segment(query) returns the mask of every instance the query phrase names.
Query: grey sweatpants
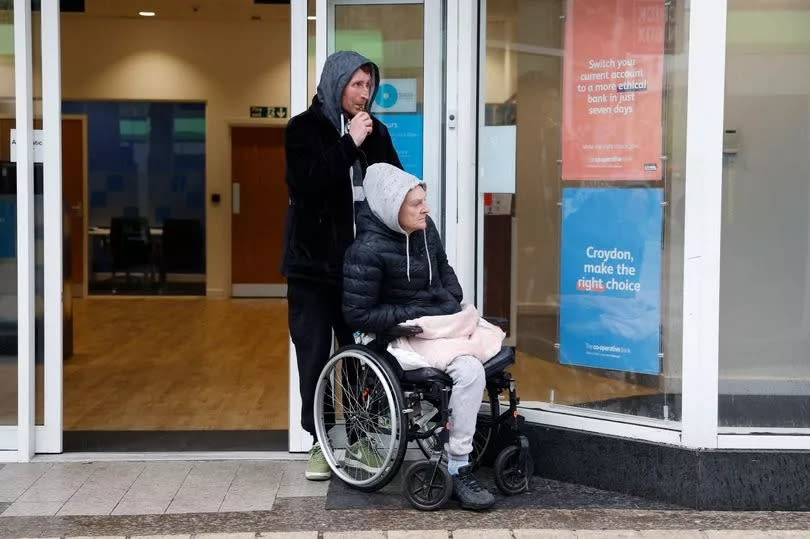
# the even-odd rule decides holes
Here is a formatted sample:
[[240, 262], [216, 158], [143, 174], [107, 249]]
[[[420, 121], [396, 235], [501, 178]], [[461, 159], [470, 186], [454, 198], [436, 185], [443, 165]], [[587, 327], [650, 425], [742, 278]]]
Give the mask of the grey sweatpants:
[[453, 387], [449, 405], [451, 410], [448, 454], [453, 457], [458, 458], [467, 456], [472, 450], [472, 441], [476, 426], [477, 417], [482, 399], [482, 395], [486, 385], [485, 372], [482, 363], [473, 356], [466, 355], [457, 357], [448, 365], [447, 372], [453, 381]]

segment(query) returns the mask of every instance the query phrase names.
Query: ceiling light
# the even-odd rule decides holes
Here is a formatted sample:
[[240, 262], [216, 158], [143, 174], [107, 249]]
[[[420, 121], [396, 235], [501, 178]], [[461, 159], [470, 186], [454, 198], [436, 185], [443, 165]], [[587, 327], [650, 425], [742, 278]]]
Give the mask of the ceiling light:
[[140, 11], [138, 14], [143, 17], [153, 17], [157, 14], [153, 11]]

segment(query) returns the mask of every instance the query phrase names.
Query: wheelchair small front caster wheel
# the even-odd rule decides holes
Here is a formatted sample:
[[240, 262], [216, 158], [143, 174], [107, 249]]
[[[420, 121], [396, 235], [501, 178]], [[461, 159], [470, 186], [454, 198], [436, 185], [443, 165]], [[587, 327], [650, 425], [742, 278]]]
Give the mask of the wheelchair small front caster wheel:
[[528, 491], [534, 467], [531, 455], [526, 455], [525, 464], [522, 468], [520, 462], [520, 447], [512, 445], [502, 450], [498, 455], [494, 464], [495, 480], [498, 487], [505, 495], [514, 495]]
[[438, 464], [434, 461], [421, 461], [411, 464], [403, 473], [403, 494], [412, 505], [419, 510], [428, 511], [437, 510], [444, 506], [451, 496], [453, 483], [450, 474], [444, 466]]

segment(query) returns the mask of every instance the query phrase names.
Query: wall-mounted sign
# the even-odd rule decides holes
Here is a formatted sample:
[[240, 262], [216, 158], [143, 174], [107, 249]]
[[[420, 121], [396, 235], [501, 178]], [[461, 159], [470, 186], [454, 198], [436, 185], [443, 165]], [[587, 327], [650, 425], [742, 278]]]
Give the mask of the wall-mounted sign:
[[562, 180], [660, 180], [662, 176], [661, 149], [662, 133], [661, 122], [664, 38], [665, 30], [665, 2], [661, 0], [623, 0], [615, 3], [602, 0], [569, 0], [565, 26], [563, 85]]
[[287, 107], [252, 106], [250, 108], [250, 118], [287, 118], [288, 112]]
[[376, 95], [372, 108], [372, 113], [412, 113], [417, 111], [417, 79], [381, 79], [379, 88]]
[[[43, 131], [39, 129], [33, 129], [33, 159], [34, 163], [43, 163]], [[16, 129], [10, 129], [10, 162], [17, 162], [17, 152]]]
[[563, 192], [560, 293], [560, 362], [564, 364], [651, 374], [660, 373], [660, 299], [663, 190], [656, 188], [564, 188]]

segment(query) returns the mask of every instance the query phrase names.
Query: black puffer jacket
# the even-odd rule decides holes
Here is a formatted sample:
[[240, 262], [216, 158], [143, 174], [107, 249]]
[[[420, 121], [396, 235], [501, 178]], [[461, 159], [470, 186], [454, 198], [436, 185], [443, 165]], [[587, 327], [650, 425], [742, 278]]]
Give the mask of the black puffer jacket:
[[[373, 214], [368, 205], [364, 203], [358, 213], [357, 221], [358, 237], [346, 253], [344, 264], [344, 286], [343, 307], [344, 317], [349, 326], [359, 331], [376, 332], [420, 316], [453, 314], [460, 311], [460, 304], [463, 294], [457, 278], [447, 259], [439, 234], [433, 221], [428, 218], [428, 230], [412, 232], [407, 243], [405, 234], [393, 231]], [[410, 250], [410, 260], [406, 256], [406, 243]], [[408, 277], [408, 261], [410, 265], [410, 281]], [[424, 233], [427, 239], [427, 251]]]
[[[330, 63], [331, 70], [325, 70], [316, 96], [308, 110], [291, 119], [286, 129], [285, 142], [287, 171], [286, 175], [290, 204], [286, 218], [284, 250], [282, 256], [281, 273], [290, 279], [300, 279], [340, 286], [344, 252], [354, 239], [353, 218], [354, 208], [352, 186], [349, 170], [353, 167], [364, 175], [367, 166], [383, 161], [402, 168], [387, 128], [372, 115], [372, 131], [358, 149], [348, 133], [341, 136], [340, 101], [343, 89], [352, 73], [361, 65], [371, 62], [356, 53], [335, 53], [336, 61]], [[373, 86], [378, 86], [379, 78], [377, 67], [373, 65]], [[330, 102], [327, 107], [321, 99]], [[369, 101], [374, 101], [373, 92]]]

